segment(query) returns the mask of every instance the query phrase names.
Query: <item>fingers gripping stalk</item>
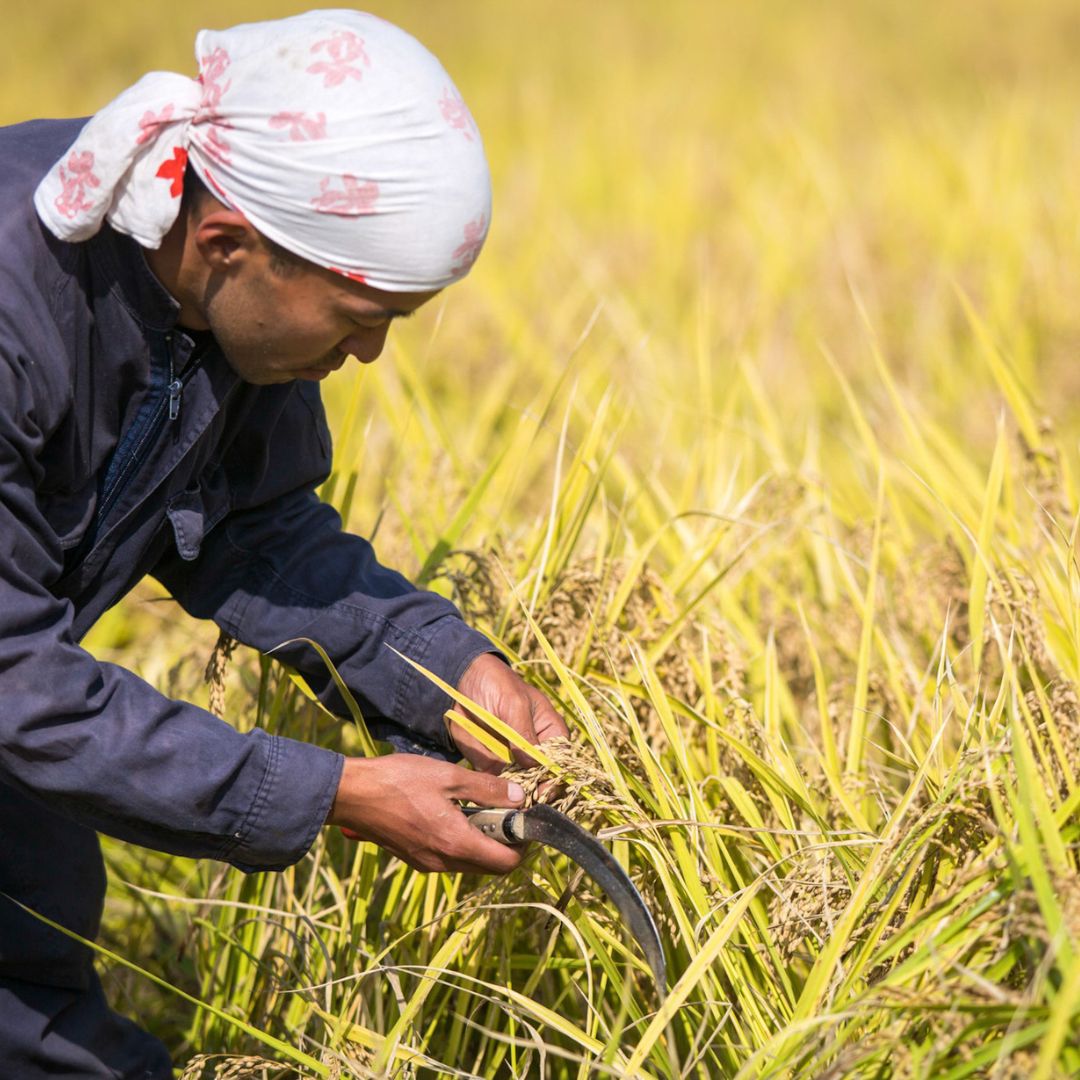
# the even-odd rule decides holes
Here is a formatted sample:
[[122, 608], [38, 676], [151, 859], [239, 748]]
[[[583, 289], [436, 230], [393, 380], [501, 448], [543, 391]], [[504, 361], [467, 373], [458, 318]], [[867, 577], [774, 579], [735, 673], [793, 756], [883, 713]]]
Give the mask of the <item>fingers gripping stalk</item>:
[[[458, 688], [462, 694], [506, 723], [532, 744], [542, 743], [549, 739], [568, 736], [566, 724], [541, 692], [525, 683], [506, 663], [494, 654], [485, 654], [476, 658], [463, 675]], [[451, 733], [460, 751], [477, 770], [498, 774], [506, 764], [457, 724], [451, 726]], [[536, 763], [521, 748], [512, 748], [515, 763], [526, 767]]]
[[[491, 807], [514, 807], [525, 799], [521, 787], [495, 775], [504, 765], [475, 740], [456, 732], [459, 748], [473, 769], [404, 754], [369, 759], [347, 758], [327, 824], [340, 825], [347, 836], [377, 843], [417, 870], [505, 873], [519, 865], [522, 855], [469, 827], [459, 805], [465, 802]], [[459, 690], [473, 702], [496, 715], [532, 743], [567, 734], [566, 725], [543, 695], [526, 684], [503, 660], [489, 653], [475, 658], [459, 681]]]
[[[662, 998], [666, 991], [665, 958], [654, 920], [629, 877], [612, 855], [593, 837], [563, 815], [543, 804], [524, 810], [511, 809], [524, 801], [522, 788], [495, 775], [504, 765], [489, 749], [459, 728], [452, 729], [464, 754], [476, 771], [407, 754], [347, 761], [328, 823], [341, 825], [346, 836], [377, 843], [416, 869], [505, 873], [519, 865], [522, 855], [516, 848], [533, 839], [568, 855], [609, 895], [645, 954]], [[498, 656], [481, 655], [468, 667], [458, 689], [480, 709], [496, 715], [532, 744], [567, 734], [567, 727], [544, 696], [527, 685]], [[528, 764], [528, 755], [519, 749], [515, 753]], [[477, 804], [463, 808], [461, 802]]]
[[486, 806], [518, 806], [524, 797], [520, 787], [503, 779], [449, 763], [403, 754], [393, 754], [382, 758], [347, 758], [328, 824], [341, 826], [346, 836], [378, 844], [416, 870], [432, 872], [507, 873], [521, 863], [521, 853], [491, 839], [469, 826], [458, 805], [464, 800]]

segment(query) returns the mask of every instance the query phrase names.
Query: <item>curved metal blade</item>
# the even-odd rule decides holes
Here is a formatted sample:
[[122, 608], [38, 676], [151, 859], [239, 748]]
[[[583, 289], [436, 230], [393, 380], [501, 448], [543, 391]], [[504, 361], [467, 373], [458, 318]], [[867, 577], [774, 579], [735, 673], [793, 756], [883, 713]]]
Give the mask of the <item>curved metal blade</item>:
[[639, 892], [619, 863], [596, 838], [562, 814], [548, 806], [540, 804], [518, 813], [511, 829], [524, 839], [543, 843], [565, 854], [599, 885], [614, 903], [641, 948], [652, 971], [661, 999], [666, 995], [666, 963], [657, 927]]

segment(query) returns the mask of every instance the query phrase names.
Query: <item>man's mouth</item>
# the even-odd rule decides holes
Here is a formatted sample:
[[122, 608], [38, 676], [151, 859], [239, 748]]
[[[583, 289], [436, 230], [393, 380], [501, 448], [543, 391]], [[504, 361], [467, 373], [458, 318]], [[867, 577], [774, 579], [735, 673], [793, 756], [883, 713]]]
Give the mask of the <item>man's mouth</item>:
[[335, 353], [330, 356], [324, 356], [310, 366], [297, 372], [297, 377], [312, 380], [323, 379], [333, 372], [339, 370], [344, 364], [347, 358], [339, 353]]

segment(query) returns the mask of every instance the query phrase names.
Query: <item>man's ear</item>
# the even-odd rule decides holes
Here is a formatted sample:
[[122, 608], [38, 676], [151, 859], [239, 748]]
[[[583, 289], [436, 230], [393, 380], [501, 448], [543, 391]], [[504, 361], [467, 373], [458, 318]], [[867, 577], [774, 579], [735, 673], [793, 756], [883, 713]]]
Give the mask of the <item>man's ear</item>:
[[201, 218], [195, 227], [193, 239], [196, 248], [212, 271], [225, 272], [236, 269], [258, 249], [258, 233], [240, 212], [227, 208], [213, 210]]

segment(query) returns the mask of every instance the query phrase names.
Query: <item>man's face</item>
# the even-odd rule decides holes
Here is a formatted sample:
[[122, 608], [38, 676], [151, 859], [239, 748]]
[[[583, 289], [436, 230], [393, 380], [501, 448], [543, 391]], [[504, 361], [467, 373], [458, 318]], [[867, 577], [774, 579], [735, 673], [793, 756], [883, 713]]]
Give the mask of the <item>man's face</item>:
[[410, 315], [437, 292], [389, 293], [351, 280], [329, 270], [307, 264], [278, 268], [264, 243], [248, 255], [238, 272], [211, 277], [202, 299], [203, 314], [230, 365], [246, 382], [261, 385], [286, 382], [295, 379], [320, 380], [343, 365], [350, 355], [365, 364], [374, 361], [381, 353], [392, 320]]

